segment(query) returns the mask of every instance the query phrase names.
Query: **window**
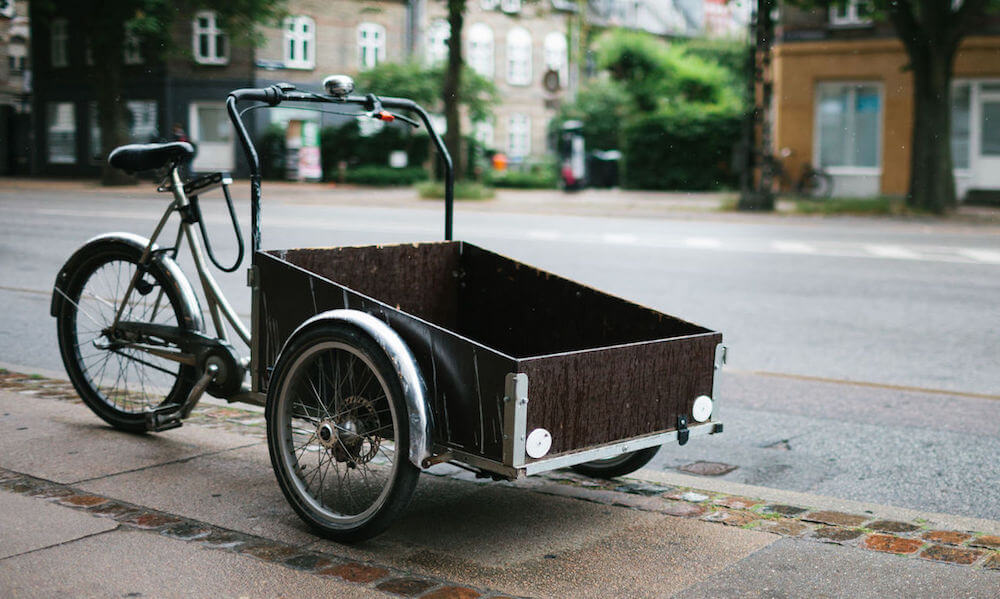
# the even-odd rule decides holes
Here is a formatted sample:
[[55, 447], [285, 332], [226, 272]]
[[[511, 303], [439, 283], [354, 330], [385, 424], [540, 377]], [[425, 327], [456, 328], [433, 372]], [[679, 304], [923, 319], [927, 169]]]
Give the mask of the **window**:
[[359, 66], [362, 70], [372, 68], [385, 60], [386, 46], [386, 31], [384, 26], [373, 23], [361, 23], [358, 27], [358, 40]]
[[565, 86], [567, 81], [568, 73], [567, 42], [564, 34], [557, 32], [552, 32], [547, 34], [544, 40], [544, 56], [546, 68], [559, 74], [559, 83], [561, 87]]
[[481, 23], [475, 23], [469, 28], [468, 37], [468, 63], [473, 70], [482, 76], [492, 80], [494, 74], [494, 39], [492, 30], [488, 25]]
[[530, 119], [526, 114], [511, 114], [508, 121], [508, 153], [511, 158], [523, 158], [529, 155], [531, 150], [531, 138]]
[[123, 45], [123, 60], [125, 65], [137, 65], [143, 63], [143, 59], [139, 37], [134, 32], [127, 30], [125, 34]]
[[210, 64], [223, 65], [229, 62], [227, 37], [219, 27], [216, 13], [212, 11], [199, 11], [195, 16], [193, 23], [193, 48], [195, 61], [200, 64]]
[[284, 66], [289, 68], [306, 69], [312, 69], [315, 65], [315, 23], [313, 19], [307, 16], [293, 16], [285, 19], [283, 23], [284, 27]]
[[521, 0], [500, 0], [500, 7], [503, 12], [510, 14], [514, 14], [520, 12], [521, 8]]
[[877, 168], [879, 164], [879, 143], [881, 116], [881, 100], [879, 88], [873, 84], [820, 83], [818, 87], [818, 101], [816, 107], [817, 154], [821, 167], [850, 167]]
[[[129, 134], [127, 142], [132, 143], [146, 143], [154, 141], [158, 138], [157, 111], [157, 103], [152, 100], [134, 100], [125, 102], [126, 110], [125, 116]], [[97, 102], [89, 102], [90, 144], [90, 154], [92, 162], [102, 162], [106, 157], [103, 152]]]
[[46, 105], [48, 162], [54, 164], [74, 164], [76, 160], [76, 122], [75, 105], [70, 102], [51, 102]]
[[52, 67], [65, 67], [69, 65], [68, 54], [68, 23], [66, 19], [54, 19], [51, 23], [50, 40], [51, 44], [50, 51], [50, 61]]
[[499, 4], [499, 0], [481, 0], [481, 8], [485, 11], [490, 11], [496, 9]]
[[436, 19], [431, 24], [428, 30], [426, 53], [426, 59], [428, 64], [433, 65], [445, 62], [448, 56], [448, 42], [450, 38], [450, 25], [446, 20], [440, 19]]
[[951, 113], [952, 123], [951, 144], [953, 164], [954, 169], [970, 169], [971, 96], [971, 84], [967, 82], [957, 82], [952, 89], [952, 104]]
[[478, 121], [473, 124], [473, 134], [475, 139], [482, 145], [487, 148], [492, 148], [494, 145], [494, 131], [492, 123], [485, 121]]
[[867, 0], [848, 0], [847, 3], [831, 6], [829, 10], [829, 21], [831, 26], [838, 27], [852, 27], [870, 25], [872, 21], [871, 16], [871, 8]]
[[507, 36], [507, 82], [512, 85], [530, 85], [532, 76], [532, 42], [530, 34], [525, 28], [517, 27], [510, 30]]

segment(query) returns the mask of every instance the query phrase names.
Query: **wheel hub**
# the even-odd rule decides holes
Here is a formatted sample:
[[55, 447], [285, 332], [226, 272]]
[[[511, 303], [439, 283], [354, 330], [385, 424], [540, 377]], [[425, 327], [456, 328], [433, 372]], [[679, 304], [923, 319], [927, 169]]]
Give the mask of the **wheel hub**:
[[381, 439], [378, 435], [379, 421], [375, 408], [370, 401], [356, 396], [347, 399], [344, 403], [344, 409], [337, 419], [326, 418], [317, 423], [316, 436], [320, 445], [332, 452], [337, 461], [346, 463], [350, 466], [368, 462], [375, 456], [379, 448]]

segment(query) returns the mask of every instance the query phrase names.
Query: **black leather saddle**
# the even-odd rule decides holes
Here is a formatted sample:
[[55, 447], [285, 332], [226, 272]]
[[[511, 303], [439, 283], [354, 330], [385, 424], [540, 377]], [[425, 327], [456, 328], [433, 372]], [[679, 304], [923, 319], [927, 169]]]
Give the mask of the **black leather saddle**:
[[135, 172], [155, 169], [170, 163], [174, 163], [186, 160], [194, 156], [196, 151], [189, 142], [170, 142], [168, 143], [133, 144], [121, 146], [113, 150], [108, 158], [110, 164], [115, 167], [130, 172]]

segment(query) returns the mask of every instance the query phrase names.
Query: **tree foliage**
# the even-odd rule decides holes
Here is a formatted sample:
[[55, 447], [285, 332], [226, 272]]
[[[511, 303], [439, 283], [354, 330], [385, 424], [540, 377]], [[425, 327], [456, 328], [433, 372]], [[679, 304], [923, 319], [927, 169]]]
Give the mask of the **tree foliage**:
[[[425, 66], [419, 63], [383, 63], [371, 69], [358, 74], [356, 80], [358, 90], [381, 95], [410, 98], [432, 111], [437, 112], [443, 110], [442, 88], [445, 76], [445, 65]], [[499, 94], [493, 82], [485, 78], [466, 66], [463, 70], [459, 95], [459, 104], [466, 109], [472, 121], [480, 121], [488, 119], [492, 109], [499, 101]]]

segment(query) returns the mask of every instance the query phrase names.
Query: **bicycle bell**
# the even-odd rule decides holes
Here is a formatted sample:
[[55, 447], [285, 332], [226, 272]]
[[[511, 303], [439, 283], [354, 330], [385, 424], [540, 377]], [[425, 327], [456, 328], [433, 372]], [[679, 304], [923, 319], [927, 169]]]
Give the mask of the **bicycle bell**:
[[355, 86], [352, 78], [345, 75], [333, 75], [326, 77], [323, 81], [323, 85], [329, 95], [339, 98], [343, 98], [352, 92]]

